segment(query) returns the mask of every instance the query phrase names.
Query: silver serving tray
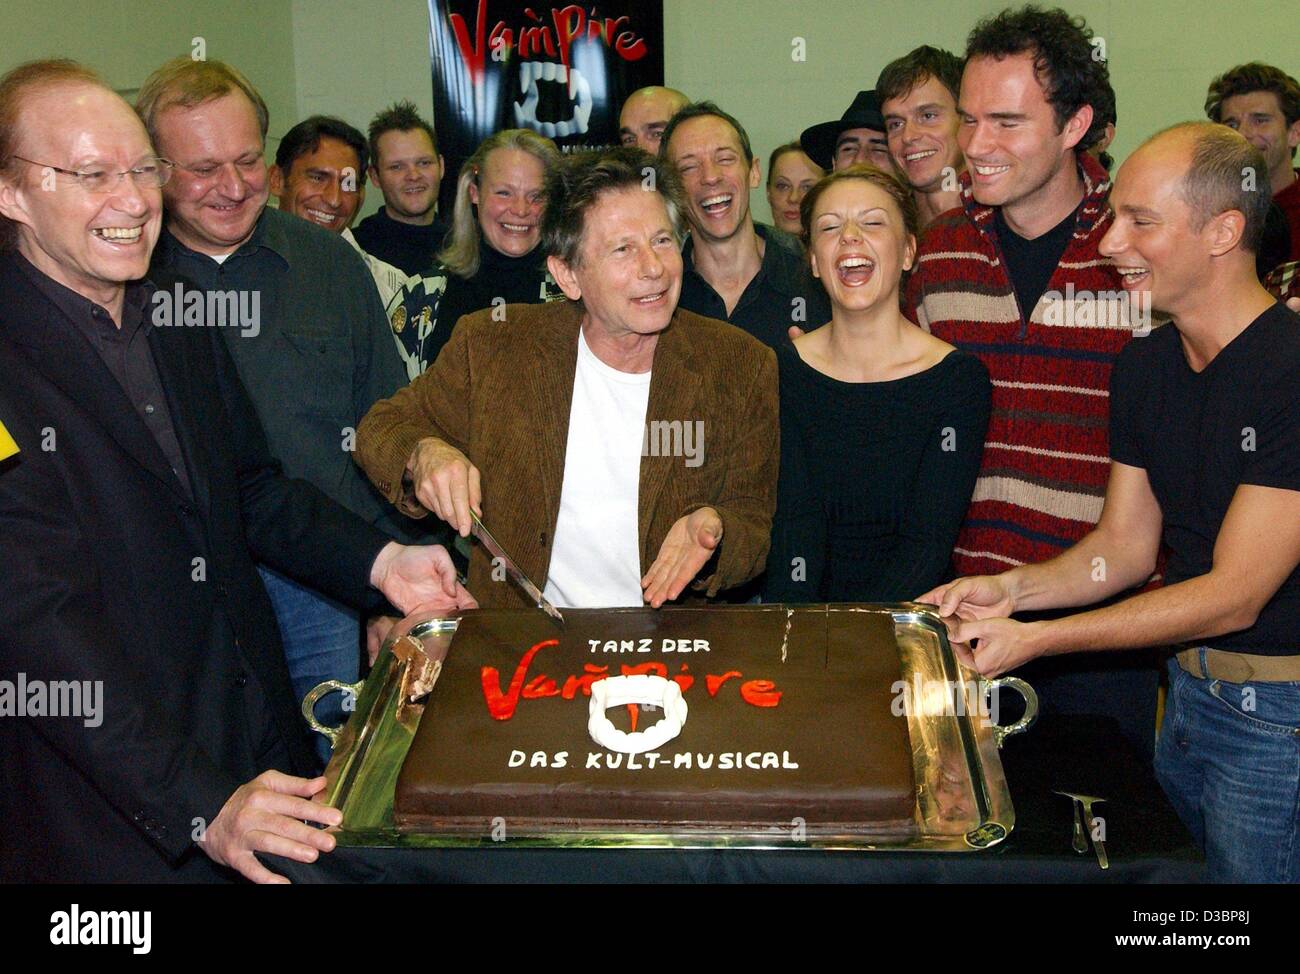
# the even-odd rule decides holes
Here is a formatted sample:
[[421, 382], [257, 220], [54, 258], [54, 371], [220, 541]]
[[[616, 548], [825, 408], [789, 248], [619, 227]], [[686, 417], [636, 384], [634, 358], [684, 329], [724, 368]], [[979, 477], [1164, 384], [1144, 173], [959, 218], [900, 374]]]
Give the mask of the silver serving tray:
[[[315, 687], [303, 701], [303, 714], [312, 728], [330, 738], [334, 751], [326, 769], [325, 802], [343, 811], [343, 824], [333, 830], [339, 845], [407, 848], [500, 846], [694, 848], [804, 848], [869, 850], [970, 851], [998, 845], [1014, 828], [1015, 816], [998, 751], [1005, 738], [1028, 729], [1038, 713], [1037, 696], [1029, 685], [1012, 676], [986, 682], [962, 665], [947, 640], [947, 631], [934, 606], [916, 603], [836, 604], [822, 607], [829, 613], [884, 613], [892, 616], [903, 681], [920, 690], [907, 709], [917, 795], [912, 828], [898, 833], [807, 832], [792, 828], [745, 831], [702, 830], [629, 833], [600, 828], [578, 831], [512, 831], [507, 836], [399, 832], [393, 821], [393, 799], [396, 782], [424, 709], [421, 702], [451, 647], [458, 622], [457, 615], [416, 614], [404, 620], [389, 634], [367, 680], [357, 684], [328, 681]], [[1013, 689], [1025, 697], [1025, 715], [1013, 724], [998, 727], [980, 707], [984, 692]], [[330, 692], [343, 692], [351, 715], [341, 729], [325, 727], [313, 717], [316, 701]], [[717, 613], [786, 612], [784, 605], [716, 606]]]

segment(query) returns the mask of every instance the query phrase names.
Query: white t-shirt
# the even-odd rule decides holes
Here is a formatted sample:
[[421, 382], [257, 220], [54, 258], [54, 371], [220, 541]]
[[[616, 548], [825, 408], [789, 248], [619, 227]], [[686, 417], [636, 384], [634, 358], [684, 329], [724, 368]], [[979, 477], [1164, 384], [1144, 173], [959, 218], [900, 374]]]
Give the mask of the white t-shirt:
[[598, 608], [642, 605], [638, 517], [640, 466], [651, 375], [623, 373], [598, 360], [580, 333], [559, 513], [544, 596], [559, 607]]

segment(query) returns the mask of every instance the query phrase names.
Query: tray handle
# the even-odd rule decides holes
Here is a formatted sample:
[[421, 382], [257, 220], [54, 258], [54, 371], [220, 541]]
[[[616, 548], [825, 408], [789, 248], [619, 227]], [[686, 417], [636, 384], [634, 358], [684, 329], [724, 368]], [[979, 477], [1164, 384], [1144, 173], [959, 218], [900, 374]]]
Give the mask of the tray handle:
[[323, 697], [333, 692], [351, 692], [355, 699], [360, 693], [364, 680], [351, 684], [331, 679], [316, 685], [304, 697], [301, 708], [302, 714], [312, 730], [325, 736], [333, 747], [342, 729], [342, 724], [338, 727], [330, 727], [321, 723], [315, 716], [315, 706]]
[[986, 683], [989, 692], [998, 692], [1004, 688], [1013, 689], [1021, 695], [1025, 702], [1025, 710], [1023, 716], [1013, 723], [1005, 726], [993, 725], [994, 744], [1000, 749], [1007, 738], [1025, 731], [1035, 722], [1039, 707], [1037, 694], [1027, 682], [1014, 676], [1005, 676]]

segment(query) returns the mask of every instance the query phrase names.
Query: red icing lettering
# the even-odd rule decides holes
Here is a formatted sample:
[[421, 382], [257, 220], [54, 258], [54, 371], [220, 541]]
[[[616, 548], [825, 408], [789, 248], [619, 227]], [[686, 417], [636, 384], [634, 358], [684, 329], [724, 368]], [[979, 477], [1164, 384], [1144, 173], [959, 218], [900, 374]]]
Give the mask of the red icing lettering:
[[530, 680], [523, 688], [521, 695], [523, 699], [534, 699], [559, 695], [560, 691], [555, 681], [542, 673]]
[[[566, 678], [561, 689], [556, 680], [541, 672], [528, 679], [528, 670], [538, 652], [547, 647], [560, 645], [557, 639], [549, 639], [532, 646], [521, 658], [506, 692], [501, 692], [499, 670], [488, 665], [481, 668], [481, 683], [489, 713], [494, 720], [506, 720], [512, 718], [520, 699], [534, 699], [558, 696], [566, 700], [574, 700], [580, 692], [589, 698], [593, 683], [609, 677], [609, 667], [585, 662], [582, 675], [571, 675]], [[741, 698], [752, 706], [769, 708], [778, 706], [782, 693], [771, 680], [749, 680], [741, 683], [739, 690]], [[620, 664], [621, 673], [628, 676], [646, 674], [668, 678], [668, 667], [664, 662], [649, 661], [636, 664]], [[729, 679], [744, 680], [741, 671], [731, 670], [719, 675], [705, 674], [705, 684], [708, 695], [714, 698]], [[682, 664], [680, 673], [671, 678], [684, 693], [694, 685], [696, 678], [690, 674], [688, 664]], [[629, 706], [632, 731], [636, 730], [639, 717], [637, 704]]]
[[667, 666], [661, 662], [652, 661], [634, 665], [621, 665], [622, 674], [626, 676], [648, 674], [667, 678]]
[[490, 715], [497, 720], [506, 720], [513, 716], [522, 690], [527, 670], [533, 659], [540, 650], [549, 646], [559, 646], [558, 639], [550, 639], [536, 644], [525, 653], [513, 675], [508, 692], [503, 695], [500, 690], [499, 673], [495, 667], [484, 666], [481, 670], [481, 682]]
[[718, 691], [725, 682], [729, 679], [743, 677], [741, 672], [732, 670], [727, 672], [720, 676], [710, 675], [706, 675], [706, 687], [708, 692], [711, 697], [716, 697]]
[[742, 684], [740, 688], [741, 697], [748, 703], [757, 707], [777, 707], [783, 692], [776, 690], [774, 682], [766, 680], [752, 680]]
[[571, 675], [567, 679], [561, 692], [562, 698], [568, 700], [574, 699], [579, 688], [585, 696], [591, 696], [591, 685], [598, 680], [604, 679], [608, 674], [608, 666], [598, 666], [589, 663], [584, 665], [585, 674], [581, 677]]
[[680, 673], [672, 678], [678, 685], [683, 694], [694, 684], [695, 678], [688, 673], [689, 668], [687, 664], [682, 664]]

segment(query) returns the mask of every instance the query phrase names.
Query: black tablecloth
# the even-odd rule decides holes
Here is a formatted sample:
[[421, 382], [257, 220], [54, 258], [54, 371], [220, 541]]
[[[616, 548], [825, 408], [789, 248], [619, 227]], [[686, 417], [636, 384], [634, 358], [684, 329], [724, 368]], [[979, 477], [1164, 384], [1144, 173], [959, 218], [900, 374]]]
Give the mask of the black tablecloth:
[[[269, 867], [297, 882], [726, 882], [957, 882], [982, 883], [1065, 882], [1202, 882], [1203, 859], [1157, 785], [1152, 769], [1130, 750], [1113, 721], [1089, 717], [1043, 718], [1028, 733], [1008, 739], [1001, 754], [1016, 813], [1015, 829], [1004, 842], [988, 850], [953, 853], [827, 851], [812, 849], [751, 850], [531, 849], [499, 845], [465, 849], [339, 848], [310, 866], [271, 856], [262, 857]], [[1071, 850], [1073, 803], [1053, 790], [1090, 794], [1108, 799], [1093, 810], [1104, 819], [1110, 868], [1103, 872], [1091, 847], [1083, 856]]]

